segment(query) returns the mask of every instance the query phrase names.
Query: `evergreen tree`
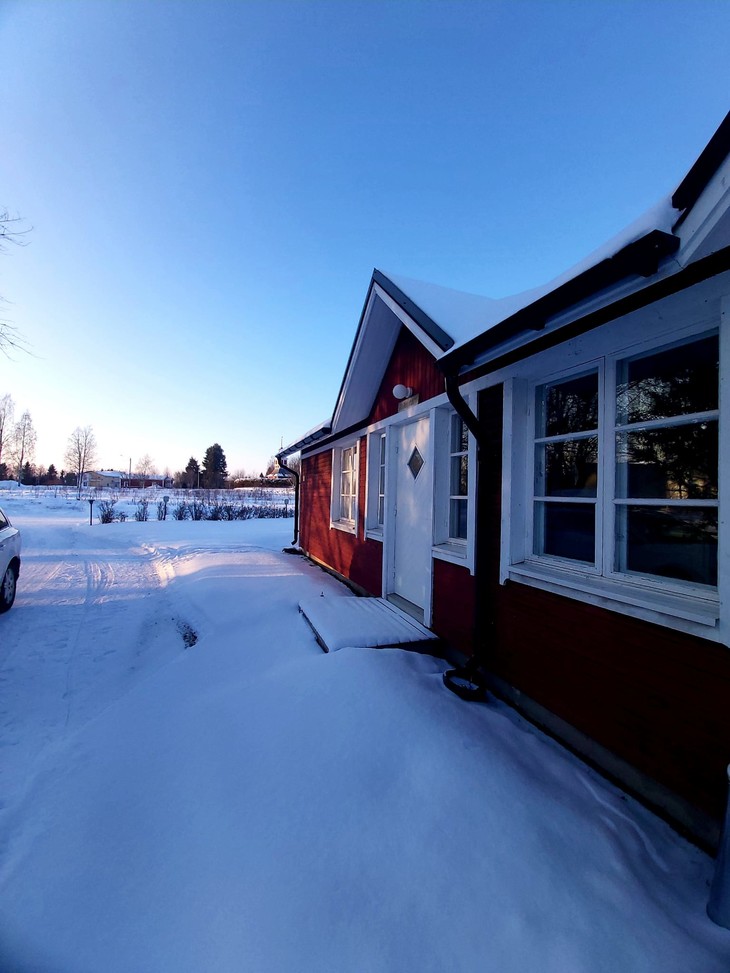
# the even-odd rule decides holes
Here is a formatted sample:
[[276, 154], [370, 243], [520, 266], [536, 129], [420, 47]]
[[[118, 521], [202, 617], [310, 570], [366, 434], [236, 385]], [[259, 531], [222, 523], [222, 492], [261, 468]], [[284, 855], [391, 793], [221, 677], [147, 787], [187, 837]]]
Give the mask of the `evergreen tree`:
[[55, 483], [58, 478], [58, 474], [54, 464], [50, 464], [47, 471], [46, 476], [47, 483], [51, 484]]
[[34, 478], [34, 472], [32, 467], [29, 461], [26, 461], [22, 468], [21, 483], [25, 485], [32, 485]]
[[203, 461], [203, 480], [206, 488], [215, 489], [222, 487], [227, 475], [227, 464], [224, 452], [222, 448], [219, 444], [215, 443], [207, 449]]
[[0, 461], [0, 481], [7, 480], [10, 478], [10, 472], [6, 463]]
[[184, 485], [188, 488], [196, 488], [199, 486], [200, 476], [200, 467], [197, 460], [191, 456], [188, 462], [183, 475], [184, 481]]

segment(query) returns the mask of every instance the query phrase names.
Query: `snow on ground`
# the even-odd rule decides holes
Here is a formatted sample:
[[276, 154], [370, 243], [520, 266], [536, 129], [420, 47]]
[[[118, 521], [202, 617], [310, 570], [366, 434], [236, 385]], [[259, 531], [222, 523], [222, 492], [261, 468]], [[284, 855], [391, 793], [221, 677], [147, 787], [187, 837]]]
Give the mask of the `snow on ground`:
[[3, 808], [0, 812], [0, 969], [5, 973], [196, 973], [370, 971], [475, 971], [491, 973], [729, 973], [730, 933], [713, 925], [704, 914], [713, 861], [501, 705], [466, 704], [444, 689], [440, 661], [400, 651], [345, 648], [325, 656], [296, 608], [300, 598], [343, 592], [336, 582], [301, 558], [280, 552], [291, 540], [292, 520], [128, 523], [88, 527], [88, 505], [59, 498], [14, 494], [1, 500], [24, 537], [24, 560], [16, 606], [0, 620], [0, 652]]

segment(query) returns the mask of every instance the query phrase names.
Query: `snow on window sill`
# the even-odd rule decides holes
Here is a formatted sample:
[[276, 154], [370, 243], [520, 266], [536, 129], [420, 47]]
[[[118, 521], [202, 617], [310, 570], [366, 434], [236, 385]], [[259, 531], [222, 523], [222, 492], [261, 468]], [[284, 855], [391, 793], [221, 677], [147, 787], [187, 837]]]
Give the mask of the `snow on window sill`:
[[432, 551], [435, 558], [452, 562], [466, 567], [470, 567], [468, 556], [468, 551], [466, 543], [462, 543], [451, 541], [432, 546]]
[[383, 541], [383, 531], [382, 527], [373, 528], [375, 527], [366, 529], [366, 538], [378, 541], [382, 543]]
[[330, 521], [330, 528], [338, 530], [355, 535], [357, 531], [355, 522], [347, 521]]
[[661, 625], [670, 626], [701, 635], [706, 638], [714, 638], [713, 634], [707, 631], [698, 630], [699, 625], [706, 629], [716, 629], [720, 614], [719, 599], [711, 594], [703, 597], [695, 597], [671, 591], [650, 590], [638, 584], [605, 578], [530, 562], [510, 566], [507, 577], [511, 580], [654, 622]]

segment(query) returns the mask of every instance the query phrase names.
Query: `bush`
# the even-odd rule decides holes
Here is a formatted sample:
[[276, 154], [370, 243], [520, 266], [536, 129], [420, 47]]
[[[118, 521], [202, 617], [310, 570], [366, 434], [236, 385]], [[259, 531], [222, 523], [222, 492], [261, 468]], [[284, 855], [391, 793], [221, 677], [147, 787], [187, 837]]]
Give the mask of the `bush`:
[[187, 503], [182, 502], [172, 507], [172, 518], [178, 521], [183, 521], [188, 518], [189, 512]]
[[97, 512], [98, 519], [101, 524], [111, 524], [114, 520], [114, 512], [115, 500], [105, 500], [98, 503]]
[[206, 505], [195, 497], [189, 504], [189, 509], [190, 519], [194, 521], [200, 521], [206, 519], [207, 511]]
[[144, 522], [148, 521], [148, 514], [149, 500], [143, 499], [137, 503], [137, 508], [135, 512], [135, 520], [139, 522]]

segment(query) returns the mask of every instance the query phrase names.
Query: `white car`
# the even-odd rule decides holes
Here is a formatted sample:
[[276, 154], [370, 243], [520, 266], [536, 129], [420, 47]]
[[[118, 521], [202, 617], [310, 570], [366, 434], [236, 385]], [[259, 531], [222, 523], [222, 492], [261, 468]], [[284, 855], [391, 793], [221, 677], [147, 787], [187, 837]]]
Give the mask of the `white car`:
[[2, 510], [0, 508], [0, 613], [6, 612], [12, 607], [15, 597], [20, 567], [21, 538], [19, 530], [12, 526]]

